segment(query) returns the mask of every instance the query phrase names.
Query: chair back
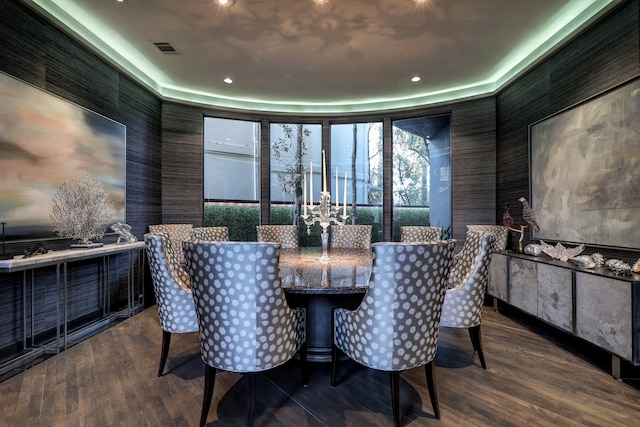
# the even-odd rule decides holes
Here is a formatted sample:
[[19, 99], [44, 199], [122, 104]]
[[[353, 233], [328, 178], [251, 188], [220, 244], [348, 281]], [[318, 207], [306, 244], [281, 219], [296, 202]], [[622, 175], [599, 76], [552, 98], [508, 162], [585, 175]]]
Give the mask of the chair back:
[[460, 257], [451, 270], [449, 282], [450, 289], [446, 293], [441, 322], [441, 326], [456, 327], [472, 327], [480, 324], [486, 288], [489, 277], [490, 256], [492, 252], [493, 235], [487, 232], [468, 231], [464, 247]]
[[215, 241], [228, 241], [228, 227], [195, 227], [190, 230], [190, 236], [192, 240]]
[[363, 248], [367, 249], [371, 246], [372, 226], [370, 225], [331, 225], [331, 248]]
[[401, 242], [409, 243], [422, 242], [426, 242], [442, 240], [442, 234], [443, 230], [442, 227], [420, 226], [401, 226]]
[[171, 240], [171, 243], [179, 265], [183, 259], [182, 242], [191, 239], [190, 232], [193, 227], [192, 224], [158, 224], [156, 225], [149, 225], [149, 232], [153, 234], [166, 233]]
[[258, 242], [269, 242], [280, 243], [281, 248], [298, 248], [298, 230], [296, 226], [292, 225], [259, 225], [261, 226], [256, 226]]
[[166, 254], [165, 246], [171, 244], [169, 237], [147, 233], [144, 237], [154, 292], [156, 299], [161, 326], [164, 331], [171, 332], [196, 332], [198, 328], [194, 303], [186, 273], [182, 276], [176, 275]]
[[502, 225], [467, 225], [467, 231], [487, 232], [493, 235], [492, 252], [502, 252], [506, 250], [507, 245], [508, 241], [509, 231], [507, 227]]
[[358, 362], [371, 368], [388, 371], [398, 371], [425, 365], [435, 357], [442, 304], [446, 288], [446, 282], [453, 259], [455, 240], [449, 240], [418, 244], [392, 243], [372, 243], [373, 263], [370, 285], [360, 306], [354, 311], [339, 309], [335, 311], [335, 322], [334, 341], [337, 347]]
[[191, 280], [193, 296], [196, 304], [199, 325], [202, 359], [207, 365], [224, 370], [238, 372], [258, 372], [278, 366], [290, 359], [305, 341], [304, 325], [305, 321], [304, 310], [292, 310], [287, 304], [279, 277], [279, 243], [233, 242], [202, 242], [190, 241], [184, 243], [186, 262]]

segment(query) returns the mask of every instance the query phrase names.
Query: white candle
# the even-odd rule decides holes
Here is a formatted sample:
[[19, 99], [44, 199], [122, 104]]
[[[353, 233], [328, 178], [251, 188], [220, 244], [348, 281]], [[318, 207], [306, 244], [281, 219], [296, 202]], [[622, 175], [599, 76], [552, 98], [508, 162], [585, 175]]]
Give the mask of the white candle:
[[346, 209], [347, 193], [347, 174], [345, 171], [344, 184], [344, 192], [343, 212], [343, 216], [346, 216], [347, 208]]
[[312, 162], [310, 162], [310, 173], [309, 171], [310, 177], [309, 196], [310, 201], [309, 203], [309, 207], [312, 208], [313, 208], [313, 169]]
[[323, 184], [322, 191], [325, 192], [327, 191], [326, 178], [326, 165], [325, 150], [322, 150], [322, 174]]
[[337, 211], [339, 208], [339, 188], [338, 184], [339, 180], [338, 167], [336, 167], [336, 172], [335, 176], [336, 182], [336, 192], [335, 196], [336, 198], [335, 207]]
[[306, 174], [304, 174], [303, 185], [303, 200], [304, 214], [306, 217], [307, 213], [307, 181]]

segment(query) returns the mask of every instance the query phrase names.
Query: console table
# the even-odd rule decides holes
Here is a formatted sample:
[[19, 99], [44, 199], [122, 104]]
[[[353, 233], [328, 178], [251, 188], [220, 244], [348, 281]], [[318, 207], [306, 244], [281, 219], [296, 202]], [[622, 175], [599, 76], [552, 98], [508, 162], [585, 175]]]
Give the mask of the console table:
[[[87, 249], [82, 248], [54, 251], [26, 258], [19, 256], [6, 260], [0, 260], [0, 273], [9, 273], [22, 272], [22, 351], [22, 355], [0, 366], [0, 375], [47, 352], [59, 352], [67, 348], [72, 338], [69, 333], [69, 311], [67, 293], [69, 281], [68, 272], [70, 264], [85, 260], [100, 259], [102, 272], [96, 284], [96, 292], [102, 292], [102, 319], [74, 332], [74, 337], [79, 337], [112, 322], [118, 318], [131, 316], [144, 306], [144, 242], [106, 244], [102, 247]], [[42, 345], [36, 345], [35, 338], [36, 309], [35, 308], [36, 270], [54, 265], [57, 300], [55, 341]], [[111, 312], [110, 295], [111, 274], [109, 259], [115, 255], [124, 255], [126, 259], [126, 281], [127, 303], [126, 308], [117, 312]], [[27, 320], [30, 316], [30, 327], [27, 326]]]
[[555, 261], [545, 254], [537, 257], [516, 253], [493, 253], [487, 294], [494, 298], [494, 307], [497, 308], [497, 301], [501, 300], [555, 327], [609, 352], [612, 356], [612, 375], [619, 380], [621, 376], [621, 358], [636, 366], [640, 365], [640, 274], [633, 273], [629, 276], [616, 275], [604, 267], [592, 269], [582, 269], [569, 262]]

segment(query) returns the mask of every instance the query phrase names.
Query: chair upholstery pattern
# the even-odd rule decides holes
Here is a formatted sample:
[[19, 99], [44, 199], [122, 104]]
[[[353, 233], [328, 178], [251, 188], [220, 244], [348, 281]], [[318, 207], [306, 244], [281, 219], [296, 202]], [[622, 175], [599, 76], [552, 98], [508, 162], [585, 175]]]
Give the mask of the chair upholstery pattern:
[[228, 227], [195, 227], [190, 230], [190, 236], [192, 240], [215, 241], [228, 241]]
[[182, 242], [192, 239], [191, 238], [190, 232], [193, 227], [193, 224], [159, 224], [155, 225], [149, 225], [149, 232], [154, 234], [161, 233], [166, 233], [170, 237], [172, 246], [177, 259], [177, 263], [180, 264], [183, 259]]
[[401, 242], [409, 243], [437, 241], [442, 239], [442, 227], [420, 226], [401, 226]]
[[467, 230], [472, 231], [487, 232], [493, 235], [492, 252], [501, 252], [506, 250], [507, 245], [508, 241], [509, 231], [507, 227], [502, 225], [467, 225]]
[[256, 225], [258, 242], [271, 242], [280, 243], [281, 248], [298, 248], [298, 230], [296, 226], [292, 225], [261, 225], [257, 227]]
[[[177, 248], [174, 246], [178, 243], [171, 239], [168, 233], [164, 232], [158, 232], [154, 233], [147, 233], [151, 236], [157, 236], [162, 238], [162, 247], [165, 257], [165, 262], [171, 274], [182, 289], [191, 293], [190, 282], [187, 272], [183, 267], [184, 258], [181, 254], [183, 252], [176, 253]], [[182, 245], [180, 242], [180, 249]]]
[[451, 270], [451, 276], [455, 281], [449, 283], [450, 289], [446, 291], [441, 320], [441, 326], [467, 328], [479, 325], [481, 321], [482, 309], [484, 302], [485, 291], [489, 275], [490, 256], [492, 249], [493, 236], [486, 232], [468, 231], [462, 254]]
[[170, 268], [163, 247], [168, 241], [164, 236], [147, 233], [144, 238], [154, 291], [157, 304], [161, 327], [165, 331], [173, 333], [194, 332], [198, 331], [198, 326], [193, 298], [190, 290], [185, 290]]
[[424, 365], [435, 357], [442, 304], [446, 288], [446, 282], [452, 262], [455, 240], [421, 244], [373, 243], [373, 266], [370, 284], [362, 303], [356, 310], [338, 309], [334, 310], [334, 344], [351, 358], [364, 365], [376, 369], [388, 371], [404, 370]]
[[372, 229], [372, 225], [331, 225], [331, 247], [336, 248], [369, 248], [371, 244]]
[[202, 359], [207, 365], [224, 370], [236, 372], [258, 372], [278, 366], [289, 360], [306, 341], [305, 309], [291, 309], [287, 304], [279, 277], [279, 243], [233, 242], [190, 242], [184, 243], [185, 254], [198, 316]]

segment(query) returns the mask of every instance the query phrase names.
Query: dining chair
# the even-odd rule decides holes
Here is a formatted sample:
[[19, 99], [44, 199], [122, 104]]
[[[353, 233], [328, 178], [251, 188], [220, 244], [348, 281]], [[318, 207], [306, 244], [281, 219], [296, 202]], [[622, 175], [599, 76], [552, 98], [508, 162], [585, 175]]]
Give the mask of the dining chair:
[[482, 367], [487, 369], [482, 346], [480, 328], [486, 288], [489, 276], [490, 257], [493, 246], [493, 235], [488, 232], [480, 232], [471, 230], [467, 232], [462, 255], [452, 267], [448, 281], [449, 288], [446, 292], [442, 312], [440, 325], [444, 327], [459, 328], [468, 328], [473, 348], [478, 354]]
[[191, 224], [178, 223], [174, 224], [163, 224], [149, 225], [149, 232], [154, 234], [161, 233], [167, 233], [170, 237], [174, 253], [176, 255], [178, 264], [182, 263], [183, 257], [182, 242], [191, 239], [190, 232], [194, 225]]
[[492, 252], [502, 252], [506, 250], [508, 241], [509, 231], [507, 227], [502, 225], [466, 225], [467, 230], [472, 231], [487, 232], [493, 235]]
[[280, 245], [276, 243], [238, 242], [206, 242], [190, 241], [184, 243], [186, 263], [192, 285], [193, 295], [197, 311], [202, 359], [205, 364], [204, 393], [200, 424], [204, 427], [212, 400], [216, 369], [248, 374], [247, 411], [247, 425], [252, 426], [254, 421], [256, 373], [277, 367], [289, 361], [299, 350], [304, 386], [308, 376], [306, 365], [307, 351], [305, 322], [307, 314], [303, 308], [293, 309], [288, 307], [279, 277], [279, 259]]
[[228, 241], [228, 227], [220, 226], [216, 227], [195, 227], [190, 230], [190, 236], [192, 240], [215, 241]]
[[424, 366], [427, 384], [435, 417], [440, 418], [435, 382], [435, 371], [434, 358], [436, 353], [441, 311], [449, 272], [452, 262], [455, 244], [455, 240], [442, 241], [416, 244], [393, 242], [374, 243], [372, 247], [373, 261], [370, 285], [360, 306], [355, 310], [340, 308], [334, 309], [331, 386], [335, 386], [340, 352], [357, 362], [370, 368], [390, 372], [391, 395], [394, 426], [400, 426], [399, 397], [399, 373], [405, 370]]
[[372, 234], [372, 225], [331, 225], [331, 248], [352, 248], [356, 249], [358, 248], [365, 249], [370, 247]]
[[298, 228], [294, 225], [260, 225], [256, 226], [258, 242], [273, 242], [281, 244], [281, 248], [285, 249], [298, 248]]
[[401, 237], [400, 241], [405, 243], [426, 242], [442, 240], [442, 233], [443, 231], [442, 227], [422, 226], [401, 226]]
[[[198, 326], [193, 298], [190, 290], [188, 274], [181, 269], [176, 270], [166, 253], [172, 251], [170, 238], [164, 233], [156, 234], [146, 233], [144, 237], [147, 257], [149, 264], [153, 287], [162, 331], [162, 342], [160, 363], [158, 371], [158, 377], [162, 376], [168, 355], [172, 333], [186, 333], [198, 331]], [[179, 270], [183, 274], [177, 274]]]

